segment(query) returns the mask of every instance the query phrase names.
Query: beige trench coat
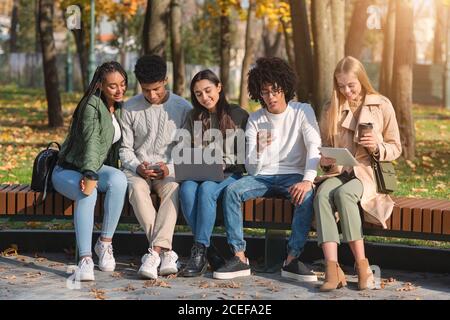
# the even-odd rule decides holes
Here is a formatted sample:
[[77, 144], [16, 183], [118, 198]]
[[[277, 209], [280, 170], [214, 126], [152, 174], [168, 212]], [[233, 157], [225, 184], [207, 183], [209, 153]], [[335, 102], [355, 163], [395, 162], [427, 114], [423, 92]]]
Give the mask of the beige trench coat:
[[[383, 228], [387, 228], [386, 221], [390, 216], [393, 209], [394, 203], [389, 195], [377, 193], [377, 189], [370, 161], [370, 156], [364, 147], [354, 143], [358, 138], [357, 128], [359, 123], [372, 123], [380, 152], [380, 161], [392, 161], [398, 158], [401, 154], [401, 146], [399, 130], [394, 109], [389, 99], [380, 95], [372, 94], [366, 96], [360, 114], [356, 120], [347, 102], [344, 104], [338, 124], [338, 133], [335, 138], [335, 143], [324, 140], [324, 131], [326, 124], [323, 117], [320, 126], [323, 146], [327, 146], [348, 148], [361, 165], [353, 167], [355, 175], [362, 183], [363, 187], [363, 194], [361, 200], [361, 207], [363, 208], [365, 221], [371, 223], [383, 226]], [[319, 180], [333, 176], [339, 175], [344, 168], [341, 166], [337, 166], [325, 175], [319, 178]], [[324, 116], [328, 110], [329, 104], [322, 111]]]

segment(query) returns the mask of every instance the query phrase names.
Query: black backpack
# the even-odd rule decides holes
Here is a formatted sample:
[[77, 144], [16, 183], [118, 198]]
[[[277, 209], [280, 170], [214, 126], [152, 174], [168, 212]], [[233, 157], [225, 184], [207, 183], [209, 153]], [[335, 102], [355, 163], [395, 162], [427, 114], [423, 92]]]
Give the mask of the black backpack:
[[[32, 190], [44, 193], [42, 200], [44, 200], [48, 191], [53, 191], [53, 186], [51, 180], [53, 170], [56, 165], [58, 158], [58, 154], [60, 149], [60, 145], [56, 142], [52, 142], [48, 144], [47, 148], [41, 151], [36, 157], [34, 161], [32, 177], [31, 186]], [[53, 144], [55, 144], [58, 146], [58, 150], [49, 147]]]

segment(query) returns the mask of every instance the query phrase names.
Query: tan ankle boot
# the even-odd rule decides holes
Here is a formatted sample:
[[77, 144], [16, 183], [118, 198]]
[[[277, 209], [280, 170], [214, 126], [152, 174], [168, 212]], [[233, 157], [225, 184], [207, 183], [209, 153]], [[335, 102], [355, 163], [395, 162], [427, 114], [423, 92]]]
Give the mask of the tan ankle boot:
[[326, 261], [325, 280], [323, 284], [320, 288], [320, 291], [329, 291], [346, 286], [347, 284], [344, 273], [337, 262], [335, 261]]
[[358, 276], [358, 288], [359, 290], [372, 289], [375, 287], [374, 277], [369, 265], [368, 258], [357, 261], [356, 260], [355, 266]]

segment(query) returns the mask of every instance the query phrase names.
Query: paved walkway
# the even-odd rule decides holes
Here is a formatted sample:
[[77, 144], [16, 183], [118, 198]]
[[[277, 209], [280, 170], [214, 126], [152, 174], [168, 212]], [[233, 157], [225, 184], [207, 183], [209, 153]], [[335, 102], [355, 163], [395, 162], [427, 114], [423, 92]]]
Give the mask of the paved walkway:
[[[382, 299], [395, 300], [450, 299], [450, 274], [415, 273], [392, 270], [381, 270], [382, 289], [361, 292], [356, 289], [356, 277], [350, 266], [344, 268], [349, 283], [348, 287], [328, 293], [321, 293], [318, 288], [321, 282], [313, 283], [301, 283], [282, 279], [279, 273], [272, 274], [256, 273], [252, 276], [225, 281], [212, 279], [211, 271], [198, 278], [165, 277], [152, 282], [137, 278], [137, 270], [140, 264], [139, 257], [117, 256], [117, 270], [113, 273], [107, 273], [95, 270], [96, 282], [83, 282], [80, 289], [68, 289], [66, 280], [69, 275], [66, 271], [73, 260], [64, 254], [25, 254], [0, 258], [0, 300], [9, 299], [76, 299], [158, 299], [181, 299], [192, 300], [215, 299], [223, 300], [296, 299], [331, 300], [338, 299]], [[320, 271], [320, 265], [312, 265], [312, 269]], [[323, 273], [318, 271], [319, 280], [323, 280]]]

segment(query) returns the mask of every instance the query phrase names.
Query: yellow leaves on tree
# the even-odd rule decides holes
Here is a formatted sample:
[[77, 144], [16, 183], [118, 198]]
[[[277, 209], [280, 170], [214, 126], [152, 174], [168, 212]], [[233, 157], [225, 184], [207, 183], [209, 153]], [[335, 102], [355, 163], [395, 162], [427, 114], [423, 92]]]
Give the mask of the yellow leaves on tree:
[[279, 32], [283, 32], [282, 27], [282, 20], [288, 28], [286, 29], [287, 33], [292, 33], [290, 6], [288, 0], [279, 0], [275, 1], [265, 0], [256, 0], [256, 18], [263, 18], [267, 19], [267, 24], [269, 29], [275, 29]]

